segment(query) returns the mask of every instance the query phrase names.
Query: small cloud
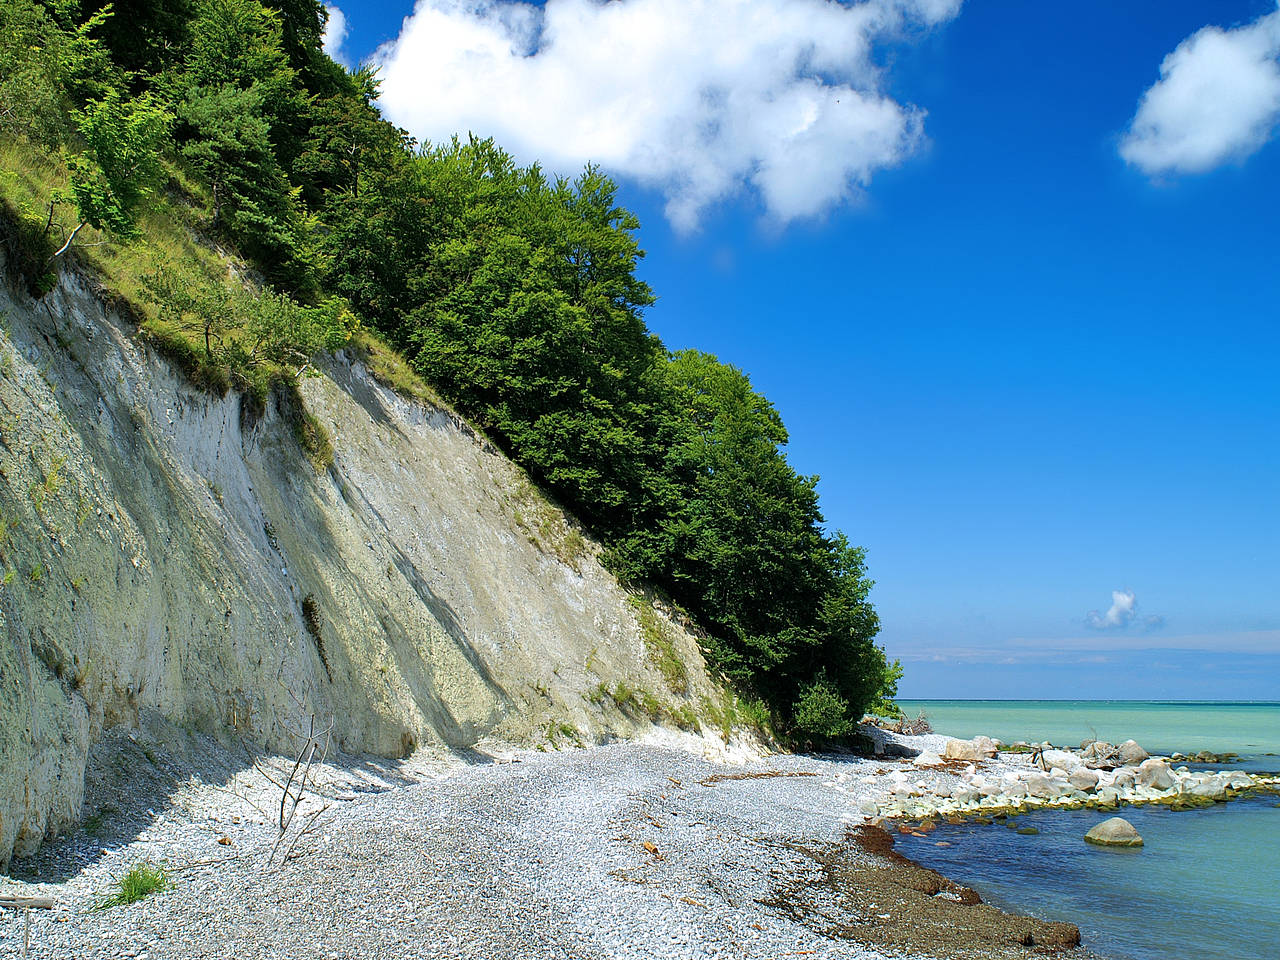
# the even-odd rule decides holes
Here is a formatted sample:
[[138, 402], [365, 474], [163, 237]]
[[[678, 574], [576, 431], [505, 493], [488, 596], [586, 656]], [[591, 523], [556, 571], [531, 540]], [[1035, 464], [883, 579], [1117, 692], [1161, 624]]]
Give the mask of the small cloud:
[[1160, 80], [1147, 90], [1119, 147], [1120, 156], [1149, 175], [1205, 172], [1231, 160], [1242, 160], [1256, 151], [1270, 139], [1280, 118], [1280, 11], [1275, 11], [1243, 26], [1228, 30], [1208, 25], [1183, 41], [1160, 65]]
[[1161, 629], [1165, 624], [1165, 618], [1160, 615], [1150, 615], [1143, 618], [1143, 623], [1144, 629], [1151, 631]]
[[322, 46], [324, 53], [340, 64], [347, 65], [346, 56], [342, 49], [348, 33], [348, 27], [345, 15], [337, 6], [326, 5], [327, 20], [322, 39]]
[[1095, 610], [1091, 611], [1085, 617], [1085, 624], [1096, 630], [1125, 629], [1135, 619], [1137, 602], [1135, 594], [1131, 591], [1116, 590], [1112, 592], [1113, 603], [1104, 615]]

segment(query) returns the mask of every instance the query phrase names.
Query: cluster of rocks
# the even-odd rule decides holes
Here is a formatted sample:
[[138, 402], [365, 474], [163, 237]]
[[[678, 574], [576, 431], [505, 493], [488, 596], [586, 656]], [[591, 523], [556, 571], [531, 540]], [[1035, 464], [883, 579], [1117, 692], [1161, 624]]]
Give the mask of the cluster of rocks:
[[1241, 791], [1276, 787], [1280, 780], [1236, 771], [1194, 771], [1150, 755], [1132, 740], [1119, 745], [1089, 740], [1078, 750], [1058, 749], [1049, 744], [1013, 745], [1006, 751], [998, 740], [980, 736], [970, 740], [949, 740], [940, 752], [924, 751], [911, 761], [912, 772], [902, 769], [889, 772], [890, 792], [884, 800], [863, 802], [862, 813], [870, 818], [916, 820], [934, 817], [988, 815], [1000, 812], [1018, 813], [1037, 808], [1094, 808], [1111, 811], [1122, 804], [1164, 803], [1175, 809], [1187, 809], [1227, 800]]

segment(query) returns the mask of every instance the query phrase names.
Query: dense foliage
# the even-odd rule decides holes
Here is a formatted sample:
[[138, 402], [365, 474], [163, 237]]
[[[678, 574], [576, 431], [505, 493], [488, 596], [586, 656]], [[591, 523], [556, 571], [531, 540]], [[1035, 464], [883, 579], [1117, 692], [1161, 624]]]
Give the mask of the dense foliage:
[[316, 352], [336, 347], [357, 323], [380, 330], [441, 393], [477, 421], [607, 544], [609, 563], [624, 580], [659, 587], [702, 627], [709, 660], [744, 690], [765, 700], [781, 727], [805, 737], [839, 737], [881, 696], [891, 696], [899, 671], [872, 642], [878, 628], [862, 551], [824, 529], [814, 478], [795, 473], [782, 452], [788, 437], [779, 414], [740, 371], [698, 351], [668, 352], [644, 324], [654, 294], [638, 277], [637, 220], [617, 203], [615, 185], [594, 166], [571, 182], [516, 163], [493, 142], [474, 138], [421, 147], [379, 116], [377, 77], [367, 69], [344, 71], [319, 49], [326, 11], [316, 0], [187, 0], [131, 4], [127, 22], [95, 0], [7, 0], [0, 10], [0, 134], [64, 149], [72, 189], [49, 200], [76, 208], [78, 221], [127, 239], [163, 165], [199, 181], [209, 193], [206, 233], [239, 251], [259, 271], [262, 285], [196, 288], [165, 267], [148, 275], [145, 288], [168, 324], [185, 332], [207, 362], [229, 366], [269, 361], [303, 371]]

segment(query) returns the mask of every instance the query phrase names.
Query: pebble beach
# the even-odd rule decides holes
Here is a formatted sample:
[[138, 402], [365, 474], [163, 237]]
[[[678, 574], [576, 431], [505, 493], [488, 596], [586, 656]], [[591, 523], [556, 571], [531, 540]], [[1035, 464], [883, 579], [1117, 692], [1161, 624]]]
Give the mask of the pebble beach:
[[[197, 737], [137, 733], [100, 744], [90, 768], [84, 826], [16, 864], [0, 893], [53, 897], [52, 911], [0, 911], [0, 957], [21, 956], [26, 935], [30, 957], [140, 958], [645, 957], [1022, 957], [1034, 952], [1087, 958], [1071, 925], [1019, 918], [977, 902], [976, 894], [893, 854], [890, 830], [915, 830], [927, 817], [974, 815], [1012, 805], [1096, 802], [1099, 788], [1080, 790], [1061, 766], [1044, 771], [1026, 752], [947, 760], [966, 749], [943, 735], [903, 736], [871, 728], [879, 757], [735, 754], [695, 737], [554, 751], [421, 752], [402, 763], [343, 757], [315, 768], [284, 856], [275, 812], [291, 758], [256, 757]], [[167, 866], [169, 887], [135, 904], [96, 910], [123, 871], [139, 861]], [[1036, 798], [1037, 777], [1049, 781], [1053, 797]], [[1191, 781], [1175, 773], [1174, 792]]]

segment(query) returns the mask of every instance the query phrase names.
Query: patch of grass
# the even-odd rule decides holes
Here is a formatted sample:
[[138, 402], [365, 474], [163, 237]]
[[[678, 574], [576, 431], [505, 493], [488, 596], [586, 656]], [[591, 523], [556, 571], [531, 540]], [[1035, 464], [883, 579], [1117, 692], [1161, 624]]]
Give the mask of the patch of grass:
[[153, 894], [167, 889], [171, 883], [168, 872], [163, 865], [154, 865], [149, 862], [139, 862], [116, 881], [116, 891], [98, 905], [98, 909], [107, 909], [137, 902]]
[[701, 725], [696, 712], [690, 704], [685, 703], [670, 711], [672, 721], [681, 729], [689, 731], [699, 730]]
[[685, 695], [688, 691], [688, 669], [676, 649], [674, 636], [669, 625], [661, 619], [648, 598], [633, 595], [629, 601], [636, 614], [641, 629], [641, 633], [650, 659], [662, 675], [669, 689], [677, 695]]
[[624, 681], [618, 680], [608, 695], [618, 707], [623, 710], [634, 709], [638, 702], [636, 692]]
[[335, 456], [331, 438], [323, 423], [306, 408], [305, 403], [295, 383], [291, 382], [281, 384], [278, 393], [280, 410], [285, 419], [290, 423], [297, 443], [316, 473], [324, 473], [333, 465]]
[[30, 568], [28, 578], [32, 584], [37, 584], [44, 578], [45, 570], [43, 563], [38, 562]]
[[547, 495], [522, 473], [505, 499], [515, 523], [526, 535], [529, 542], [540, 550], [556, 557], [576, 572], [581, 573], [581, 559], [588, 554], [588, 541], [560, 508], [555, 506]]
[[659, 698], [650, 691], [643, 688], [634, 688], [624, 681], [618, 680], [610, 690], [603, 683], [589, 696], [593, 703], [601, 703], [607, 696], [620, 711], [632, 715], [645, 715], [655, 722], [659, 721], [666, 713], [666, 707]]
[[705, 696], [702, 700], [703, 716], [713, 725], [719, 728], [723, 741], [728, 742], [734, 728], [745, 727], [767, 733], [772, 731], [772, 715], [767, 706], [761, 701], [753, 699], [742, 699], [730, 690], [724, 688], [718, 702]]
[[654, 694], [647, 690], [640, 690], [637, 694], [637, 699], [640, 706], [643, 710], [652, 720], [656, 722], [661, 719], [665, 711], [663, 704], [658, 699]]
[[310, 412], [304, 411], [294, 426], [295, 437], [310, 463], [317, 473], [325, 473], [333, 464], [335, 455], [330, 436], [323, 424]]
[[360, 328], [352, 336], [348, 347], [364, 365], [375, 380], [404, 397], [453, 412], [434, 389], [420, 376], [414, 368], [375, 331]]
[[548, 723], [546, 730], [546, 739], [556, 750], [560, 749], [559, 741], [562, 739], [567, 740], [579, 747], [583, 745], [580, 732], [571, 724], [565, 721], [553, 721]]

